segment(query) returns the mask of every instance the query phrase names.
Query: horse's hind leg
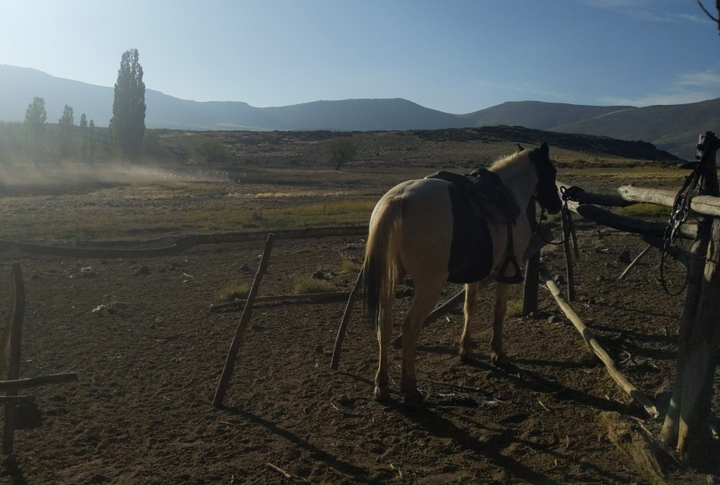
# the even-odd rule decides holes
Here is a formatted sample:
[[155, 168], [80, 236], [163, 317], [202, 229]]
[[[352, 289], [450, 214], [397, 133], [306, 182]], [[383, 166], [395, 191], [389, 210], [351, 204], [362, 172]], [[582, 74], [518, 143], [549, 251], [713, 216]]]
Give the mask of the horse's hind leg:
[[410, 408], [418, 408], [422, 402], [422, 397], [417, 390], [415, 366], [416, 345], [423, 323], [435, 306], [440, 296], [444, 283], [444, 279], [431, 285], [421, 284], [415, 281], [415, 297], [402, 326], [403, 336], [403, 359], [401, 385], [401, 390], [404, 395], [404, 404]]
[[390, 397], [388, 383], [389, 385], [388, 368], [388, 351], [392, 334], [393, 322], [393, 307], [395, 298], [394, 294], [386, 301], [382, 301], [381, 304], [377, 330], [377, 337], [379, 345], [379, 359], [378, 368], [375, 379], [375, 383], [374, 396], [377, 401], [382, 402], [388, 401]]
[[503, 350], [502, 334], [503, 328], [503, 323], [506, 315], [508, 294], [511, 285], [501, 283], [497, 283], [496, 296], [496, 300], [494, 306], [493, 329], [491, 341], [491, 360], [494, 365], [505, 365], [509, 363], [507, 356]]
[[474, 359], [472, 347], [472, 340], [471, 336], [472, 332], [472, 322], [477, 312], [477, 295], [479, 283], [471, 283], [465, 285], [465, 291], [466, 291], [464, 307], [464, 329], [461, 337], [459, 353], [460, 357], [463, 362], [470, 362]]

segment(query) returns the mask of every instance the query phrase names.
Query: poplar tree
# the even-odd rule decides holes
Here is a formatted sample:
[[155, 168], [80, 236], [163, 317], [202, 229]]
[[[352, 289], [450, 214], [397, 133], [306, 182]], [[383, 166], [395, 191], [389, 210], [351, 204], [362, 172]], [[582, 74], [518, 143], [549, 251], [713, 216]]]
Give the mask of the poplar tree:
[[32, 102], [27, 108], [24, 122], [27, 134], [28, 150], [33, 161], [37, 168], [41, 157], [42, 147], [41, 143], [47, 126], [47, 117], [44, 98], [40, 97], [34, 97]]
[[86, 115], [87, 114], [83, 113], [80, 120], [79, 129], [81, 148], [81, 158], [84, 162], [87, 158], [88, 140], [88, 125]]
[[59, 119], [58, 124], [60, 132], [60, 145], [61, 157], [68, 157], [72, 151], [73, 145], [73, 133], [74, 123], [73, 108], [67, 105], [65, 105], [62, 117]]
[[146, 110], [145, 97], [145, 85], [143, 81], [143, 70], [139, 62], [138, 49], [132, 49], [123, 53], [117, 80], [114, 89], [113, 116], [110, 123], [110, 130], [123, 158], [133, 160], [139, 159], [141, 153], [145, 129], [145, 114]]

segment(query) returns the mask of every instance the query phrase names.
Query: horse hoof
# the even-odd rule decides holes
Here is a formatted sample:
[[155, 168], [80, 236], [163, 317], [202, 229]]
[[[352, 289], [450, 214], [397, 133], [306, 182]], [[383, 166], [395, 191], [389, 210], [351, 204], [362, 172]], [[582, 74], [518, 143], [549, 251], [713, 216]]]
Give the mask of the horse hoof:
[[376, 401], [381, 402], [386, 402], [390, 400], [390, 392], [388, 386], [376, 386], [374, 390], [374, 397]]
[[506, 366], [510, 364], [510, 360], [504, 352], [499, 354], [495, 352], [491, 352], [491, 360], [492, 364], [498, 367]]
[[461, 348], [460, 353], [459, 351], [459, 356], [462, 363], [467, 364], [473, 363], [476, 360], [472, 351], [465, 351]]
[[412, 392], [406, 392], [404, 395], [404, 406], [411, 410], [418, 410], [422, 408], [423, 404], [423, 399], [422, 395], [417, 391]]

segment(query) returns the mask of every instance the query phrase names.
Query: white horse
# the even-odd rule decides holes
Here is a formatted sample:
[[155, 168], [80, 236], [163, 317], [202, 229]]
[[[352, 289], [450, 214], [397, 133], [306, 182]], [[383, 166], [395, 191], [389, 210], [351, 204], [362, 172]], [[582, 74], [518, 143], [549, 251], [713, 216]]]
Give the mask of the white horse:
[[489, 168], [490, 178], [499, 179], [508, 205], [514, 205], [516, 217], [519, 207], [523, 211], [517, 218], [477, 218], [467, 196], [448, 180], [433, 178], [406, 181], [393, 188], [380, 199], [372, 214], [364, 262], [365, 303], [375, 323], [379, 345], [379, 363], [375, 381], [374, 397], [377, 401], [389, 400], [388, 351], [392, 330], [392, 310], [397, 285], [406, 274], [414, 281], [414, 299], [402, 326], [403, 357], [401, 387], [405, 404], [410, 407], [420, 406], [422, 399], [416, 388], [415, 357], [416, 343], [424, 321], [437, 304], [446, 281], [465, 283], [464, 328], [460, 343], [460, 355], [463, 360], [472, 360], [471, 323], [477, 309], [477, 293], [481, 280], [498, 279], [491, 344], [491, 361], [499, 366], [508, 361], [502, 346], [502, 327], [506, 312], [509, 283], [519, 282], [521, 276], [518, 264], [530, 240], [531, 230], [525, 211], [533, 197], [550, 213], [558, 213], [562, 204], [555, 185], [556, 171], [549, 158], [549, 148], [545, 143], [538, 149], [520, 151], [496, 162]]

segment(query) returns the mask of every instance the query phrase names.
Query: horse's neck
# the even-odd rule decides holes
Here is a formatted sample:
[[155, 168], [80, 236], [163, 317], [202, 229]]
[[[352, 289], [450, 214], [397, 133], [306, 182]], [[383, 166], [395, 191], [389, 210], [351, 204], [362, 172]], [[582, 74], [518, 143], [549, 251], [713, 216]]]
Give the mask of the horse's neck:
[[513, 196], [519, 207], [524, 210], [528, 205], [534, 190], [537, 184], [537, 176], [533, 166], [529, 161], [520, 161], [516, 163], [506, 164], [492, 171], [496, 173]]

